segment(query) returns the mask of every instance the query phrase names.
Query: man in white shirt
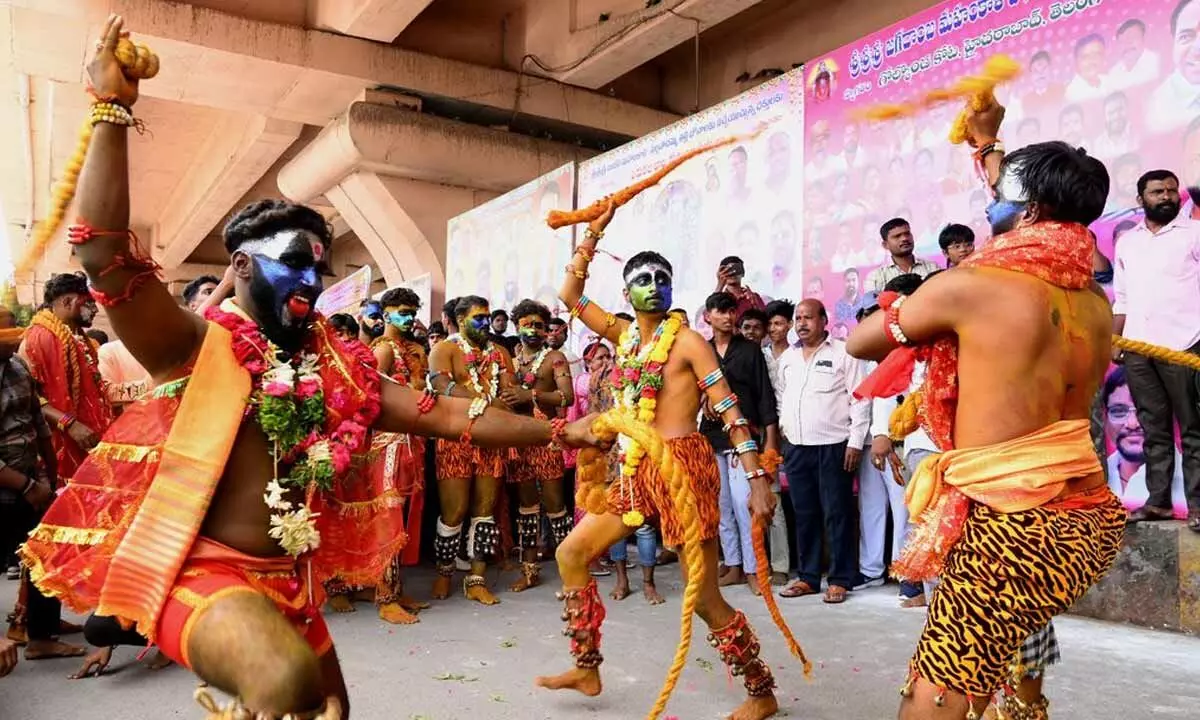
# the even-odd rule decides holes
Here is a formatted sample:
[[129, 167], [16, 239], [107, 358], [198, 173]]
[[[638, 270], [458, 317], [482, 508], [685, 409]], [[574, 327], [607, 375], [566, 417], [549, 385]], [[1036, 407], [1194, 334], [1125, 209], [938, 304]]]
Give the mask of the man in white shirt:
[[1186, 125], [1200, 110], [1200, 3], [1195, 0], [1180, 0], [1171, 15], [1172, 53], [1175, 70], [1151, 95], [1146, 112], [1147, 127], [1150, 132], [1164, 132]]
[[780, 357], [778, 374], [784, 387], [779, 425], [788, 444], [785, 450], [785, 465], [795, 517], [799, 577], [780, 593], [784, 598], [815, 594], [820, 590], [823, 537], [828, 534], [830, 559], [829, 584], [824, 600], [832, 604], [843, 603], [857, 576], [855, 553], [853, 475], [858, 468], [870, 421], [870, 401], [854, 399], [853, 392], [865, 376], [865, 363], [847, 355], [844, 342], [831, 339], [826, 329], [828, 316], [823, 303], [809, 298], [797, 305], [794, 328], [799, 342]]
[[[1182, 213], [1178, 178], [1171, 171], [1157, 170], [1144, 174], [1137, 185], [1139, 203], [1145, 212], [1144, 220], [1121, 238], [1114, 253], [1114, 333], [1138, 340], [1200, 355], [1200, 223]], [[1198, 373], [1182, 366], [1115, 351], [1113, 361], [1125, 363], [1127, 379], [1144, 433], [1148, 494], [1145, 506], [1130, 514], [1130, 522], [1172, 519], [1173, 515], [1170, 491], [1175, 462], [1174, 426], [1179, 425], [1189, 516], [1188, 527], [1200, 533], [1200, 392], [1197, 387]]]
[[1108, 76], [1113, 90], [1123, 90], [1153, 81], [1159, 76], [1160, 63], [1158, 55], [1145, 47], [1146, 25], [1137, 18], [1125, 21], [1119, 28], [1116, 34], [1116, 40], [1120, 58], [1110, 71]]
[[1106, 63], [1106, 49], [1103, 37], [1097, 34], [1092, 34], [1080, 39], [1075, 45], [1075, 64], [1076, 74], [1068, 84], [1065, 91], [1065, 98], [1068, 103], [1080, 103], [1103, 98], [1110, 94], [1111, 88], [1108, 79], [1103, 73]]

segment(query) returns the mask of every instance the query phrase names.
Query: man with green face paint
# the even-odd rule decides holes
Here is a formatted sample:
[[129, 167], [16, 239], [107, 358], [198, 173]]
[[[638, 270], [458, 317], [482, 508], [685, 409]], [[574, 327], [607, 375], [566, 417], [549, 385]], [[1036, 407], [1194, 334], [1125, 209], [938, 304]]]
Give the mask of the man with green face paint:
[[[507, 450], [479, 448], [465, 441], [439, 440], [437, 450], [437, 480], [441, 509], [434, 550], [438, 574], [432, 590], [433, 599], [445, 599], [449, 595], [464, 522], [470, 512], [470, 523], [467, 532], [467, 553], [471, 563], [470, 574], [464, 579], [464, 595], [487, 606], [500, 602], [486, 586], [483, 575], [489, 559], [498, 553], [500, 535], [494, 512], [508, 456]], [[512, 411], [511, 406], [502, 399], [502, 393], [515, 387], [512, 361], [508, 352], [490, 339], [491, 319], [488, 301], [478, 295], [459, 298], [454, 310], [459, 333], [436, 347], [430, 355], [429, 384], [439, 394], [472, 399], [481, 409], [490, 406]]]
[[[522, 576], [509, 587], [515, 593], [539, 585], [538, 543], [543, 509], [548, 519], [556, 546], [565, 539], [573, 526], [572, 517], [568, 514], [563, 493], [563, 456], [561, 447], [547, 446], [525, 451], [509, 467], [509, 481], [518, 484], [517, 536], [522, 556]], [[514, 358], [517, 383], [501, 392], [501, 398], [518, 413], [536, 417], [554, 415], [574, 402], [571, 374], [564, 354], [548, 345], [550, 310], [534, 300], [524, 300], [513, 309], [512, 317], [516, 320], [520, 345]]]

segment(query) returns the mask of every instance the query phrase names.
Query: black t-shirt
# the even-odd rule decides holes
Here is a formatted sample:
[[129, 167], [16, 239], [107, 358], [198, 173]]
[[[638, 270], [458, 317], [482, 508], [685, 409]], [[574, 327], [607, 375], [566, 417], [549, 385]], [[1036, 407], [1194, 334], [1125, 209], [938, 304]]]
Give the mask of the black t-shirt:
[[[739, 407], [761, 442], [766, 425], [778, 424], [778, 409], [766, 361], [761, 346], [736, 334], [727, 346], [724, 357], [717, 356], [725, 378], [733, 392], [737, 395]], [[710, 420], [704, 417], [699, 428], [717, 451], [732, 449], [722, 420]], [[715, 353], [716, 349], [714, 342], [710, 341]]]

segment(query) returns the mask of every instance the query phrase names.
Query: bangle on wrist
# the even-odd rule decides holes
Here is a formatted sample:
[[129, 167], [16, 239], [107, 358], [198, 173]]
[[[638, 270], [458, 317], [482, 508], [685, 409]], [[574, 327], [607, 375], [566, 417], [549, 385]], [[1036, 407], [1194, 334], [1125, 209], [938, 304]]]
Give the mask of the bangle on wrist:
[[36, 477], [31, 476], [27, 478], [26, 483], [21, 491], [21, 495], [24, 497], [30, 492], [37, 483]]
[[747, 472], [746, 475], [747, 480], [752, 480], [756, 478], [768, 478], [769, 474], [766, 470], [760, 467], [754, 470]]
[[76, 423], [77, 419], [72, 413], [63, 413], [56, 424], [61, 431], [66, 432]]

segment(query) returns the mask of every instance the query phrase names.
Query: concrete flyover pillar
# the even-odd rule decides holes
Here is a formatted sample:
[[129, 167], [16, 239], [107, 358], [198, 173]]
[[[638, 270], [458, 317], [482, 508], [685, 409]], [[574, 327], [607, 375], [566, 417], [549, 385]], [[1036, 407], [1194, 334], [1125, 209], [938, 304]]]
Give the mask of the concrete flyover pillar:
[[367, 94], [336, 119], [277, 174], [280, 191], [294, 202], [309, 202], [324, 194], [367, 248], [389, 287], [430, 272], [435, 304], [444, 296], [446, 229], [449, 219], [570, 161], [586, 159], [591, 152], [571, 146], [438, 118], [387, 103], [387, 95]]

